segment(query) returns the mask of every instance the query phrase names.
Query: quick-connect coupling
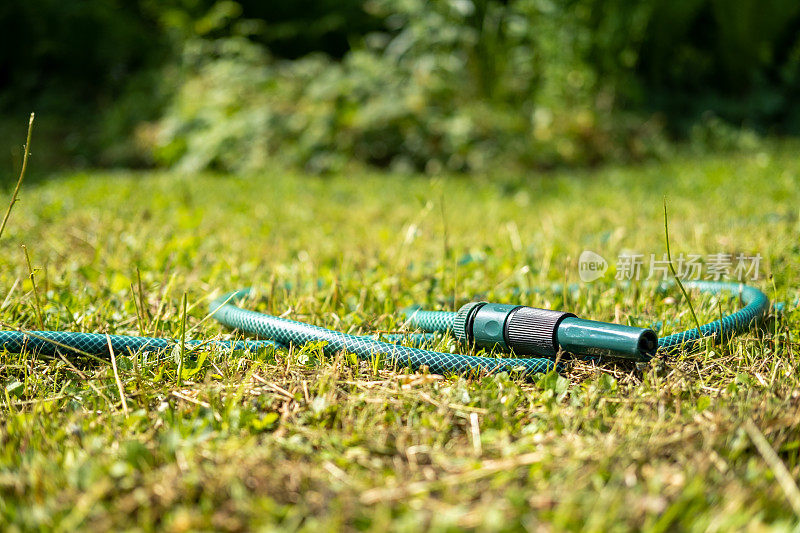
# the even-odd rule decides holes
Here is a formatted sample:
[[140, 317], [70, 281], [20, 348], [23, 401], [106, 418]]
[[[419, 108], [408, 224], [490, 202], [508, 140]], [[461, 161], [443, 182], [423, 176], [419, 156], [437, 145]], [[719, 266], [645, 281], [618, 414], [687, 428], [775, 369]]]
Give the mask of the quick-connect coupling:
[[648, 360], [655, 352], [658, 346], [656, 333], [648, 329], [580, 319], [572, 313], [522, 306], [481, 302], [473, 302], [465, 305], [458, 311], [454, 325], [454, 334], [459, 341], [481, 348], [511, 351], [518, 355], [533, 355], [554, 357], [561, 351], [585, 355], [606, 355], [637, 360]]

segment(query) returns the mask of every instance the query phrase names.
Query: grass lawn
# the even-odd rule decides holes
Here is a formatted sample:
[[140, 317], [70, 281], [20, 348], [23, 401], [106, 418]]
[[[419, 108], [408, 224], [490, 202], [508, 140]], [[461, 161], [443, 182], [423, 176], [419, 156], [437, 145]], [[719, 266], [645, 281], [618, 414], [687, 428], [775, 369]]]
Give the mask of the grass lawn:
[[[403, 326], [398, 310], [415, 303], [430, 309], [453, 309], [474, 298], [572, 310], [584, 318], [659, 326], [662, 335], [692, 326], [690, 308], [677, 290], [666, 294], [645, 283], [617, 284], [613, 267], [621, 253], [662, 255], [664, 247], [663, 196], [668, 198], [672, 254], [761, 254], [759, 288], [786, 307], [779, 317], [772, 313], [764, 328], [702, 351], [647, 364], [570, 362], [567, 371], [521, 383], [504, 374], [476, 379], [418, 374], [353, 361], [344, 355], [326, 359], [315, 345], [265, 353], [213, 352], [188, 360], [180, 377], [172, 353], [161, 364], [120, 356], [117, 362], [124, 403], [111, 364], [0, 353], [0, 523], [5, 531], [39, 529], [243, 530], [252, 528], [406, 530], [475, 527], [485, 530], [790, 530], [798, 525], [800, 462], [800, 285], [800, 162], [797, 145], [768, 145], [756, 153], [677, 158], [669, 162], [547, 175], [431, 178], [360, 173], [322, 178], [297, 175], [234, 176], [85, 172], [24, 185], [4, 236], [0, 270], [3, 326], [38, 330], [37, 301], [45, 329], [180, 336], [183, 295], [187, 293], [189, 337], [230, 338], [236, 334], [205, 318], [208, 299], [225, 291], [253, 285], [260, 293], [247, 306], [348, 332], [395, 331]], [[604, 278], [562, 295], [552, 284], [578, 281], [578, 257], [584, 249], [600, 253], [613, 266]], [[689, 293], [701, 322], [736, 308], [738, 302]], [[26, 245], [35, 272], [33, 288], [21, 244]]]

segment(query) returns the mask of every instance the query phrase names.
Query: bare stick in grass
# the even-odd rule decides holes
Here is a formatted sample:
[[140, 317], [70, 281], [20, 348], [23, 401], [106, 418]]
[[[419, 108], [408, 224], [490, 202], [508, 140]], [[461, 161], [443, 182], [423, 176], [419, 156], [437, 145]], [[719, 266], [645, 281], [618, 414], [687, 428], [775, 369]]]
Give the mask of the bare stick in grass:
[[187, 293], [184, 292], [182, 304], [181, 336], [180, 355], [177, 372], [177, 382], [179, 387], [182, 386], [182, 372], [184, 363], [185, 351], [186, 325], [187, 303]]
[[173, 272], [166, 283], [161, 295], [154, 319], [151, 323], [152, 325], [152, 336], [158, 336], [158, 330], [162, 312], [164, 308], [164, 304], [169, 293], [176, 278], [176, 273]]
[[55, 353], [67, 366], [73, 372], [80, 378], [87, 383], [88, 386], [100, 397], [105, 400], [112, 409], [116, 411], [116, 408], [113, 402], [98, 388], [93, 384], [92, 379], [76, 367], [57, 349]]
[[139, 296], [139, 306], [141, 310], [143, 316], [143, 320], [147, 321], [151, 319], [150, 313], [145, 304], [145, 300], [140, 270], [137, 265], [136, 273], [137, 271], [137, 276]]
[[744, 427], [750, 438], [766, 463], [773, 472], [775, 477], [782, 489], [794, 512], [800, 516], [800, 489], [793, 478], [791, 473], [760, 430], [750, 418], [745, 420]]
[[118, 388], [123, 410], [125, 417], [127, 417], [129, 413], [123, 386], [119, 376], [114, 349], [113, 348], [110, 336], [106, 333], [106, 338], [111, 360], [115, 381]]
[[144, 320], [140, 311], [140, 307], [135, 288], [133, 283], [130, 283], [130, 288], [137, 317], [137, 322], [140, 336], [144, 336]]
[[9, 205], [1, 223], [0, 224], [0, 238], [2, 236], [12, 209], [17, 200], [19, 191], [26, 172], [30, 151], [30, 147], [34, 117], [34, 113], [31, 113], [29, 120], [26, 143], [24, 149], [23, 161], [19, 177]]
[[5, 307], [9, 304], [12, 295], [19, 284], [20, 279], [16, 278], [5, 298], [0, 306], [0, 310], [7, 308]]
[[670, 247], [669, 243], [668, 222], [667, 208], [666, 195], [663, 200], [664, 206], [664, 222], [666, 246], [666, 251], [670, 270], [675, 280], [686, 300], [697, 329], [698, 339], [702, 337], [701, 327], [688, 294], [676, 272], [671, 259]]
[[27, 246], [22, 245], [26, 260], [29, 272], [29, 278], [32, 284], [34, 296], [36, 316], [40, 330], [44, 330], [44, 327], [40, 303], [37, 289], [35, 281], [35, 273], [29, 256]]

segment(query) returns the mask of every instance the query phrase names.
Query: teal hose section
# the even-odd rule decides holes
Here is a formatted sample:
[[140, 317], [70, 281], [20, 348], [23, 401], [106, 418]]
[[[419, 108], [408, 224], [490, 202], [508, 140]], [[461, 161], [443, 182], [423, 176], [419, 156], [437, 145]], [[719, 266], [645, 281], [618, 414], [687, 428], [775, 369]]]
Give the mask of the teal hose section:
[[405, 334], [387, 334], [371, 335], [372, 339], [394, 344], [403, 344], [415, 347], [430, 346], [439, 342], [446, 337], [444, 335], [437, 333], [409, 333]]
[[[108, 335], [92, 333], [49, 331], [0, 331], [0, 347], [11, 353], [19, 353], [25, 350], [46, 355], [56, 355], [56, 351], [66, 355], [89, 355], [106, 358], [110, 358], [109, 339], [116, 355], [130, 355], [140, 353], [160, 352], [180, 344], [179, 340], [163, 338], [116, 335]], [[281, 347], [278, 343], [270, 340], [226, 341], [210, 341], [193, 340], [185, 342], [188, 349], [212, 347], [231, 350], [255, 350], [270, 347]]]
[[699, 334], [697, 328], [690, 329], [664, 337], [659, 339], [659, 350], [665, 353], [670, 353], [691, 348], [703, 339], [713, 338], [714, 342], [719, 342], [747, 330], [764, 317], [769, 308], [769, 300], [763, 292], [753, 287], [733, 282], [707, 281], [683, 281], [684, 287], [697, 289], [703, 292], [714, 294], [725, 292], [735, 295], [739, 295], [744, 304], [743, 308], [731, 314], [709, 323], [701, 325]]
[[438, 311], [426, 311], [414, 306], [403, 311], [406, 316], [408, 324], [417, 329], [429, 332], [439, 332], [444, 333], [452, 330], [457, 314], [456, 312]]
[[221, 296], [210, 304], [212, 316], [224, 325], [274, 340], [281, 344], [302, 345], [309, 342], [324, 342], [323, 351], [329, 356], [345, 350], [366, 361], [381, 356], [397, 366], [418, 370], [424, 367], [436, 374], [509, 371], [524, 375], [546, 372], [556, 368], [555, 362], [545, 358], [491, 358], [439, 352], [404, 346], [378, 340], [368, 336], [351, 335], [304, 323], [238, 308], [233, 304], [250, 294], [249, 288]]

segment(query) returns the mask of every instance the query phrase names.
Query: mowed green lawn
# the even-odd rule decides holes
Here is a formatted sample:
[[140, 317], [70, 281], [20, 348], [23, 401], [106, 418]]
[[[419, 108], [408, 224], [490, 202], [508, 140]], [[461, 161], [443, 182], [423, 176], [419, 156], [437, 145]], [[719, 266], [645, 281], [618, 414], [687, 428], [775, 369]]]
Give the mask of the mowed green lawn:
[[[320, 346], [293, 347], [290, 351], [191, 354], [178, 377], [176, 353], [159, 363], [121, 356], [116, 360], [124, 403], [111, 365], [87, 360], [52, 360], [30, 354], [0, 353], [0, 526], [3, 530], [56, 529], [212, 530], [283, 529], [443, 530], [464, 527], [492, 530], [672, 531], [791, 530], [798, 524], [800, 465], [800, 266], [800, 162], [797, 145], [769, 145], [754, 153], [680, 158], [664, 163], [550, 174], [433, 178], [362, 173], [321, 178], [277, 173], [248, 177], [88, 171], [24, 185], [4, 237], [0, 268], [0, 316], [5, 328], [38, 329], [37, 300], [45, 329], [180, 336], [183, 295], [188, 297], [188, 337], [229, 339], [236, 334], [205, 318], [210, 296], [249, 285], [260, 291], [246, 306], [349, 332], [396, 331], [404, 327], [399, 311], [414, 303], [433, 309], [454, 309], [473, 298], [567, 309], [587, 318], [660, 327], [662, 335], [692, 326], [689, 306], [677, 290], [663, 294], [647, 283], [618, 284], [613, 268], [622, 253], [661, 254], [665, 251], [663, 197], [667, 196], [672, 254], [761, 254], [759, 287], [786, 308], [764, 326], [723, 345], [647, 364], [569, 362], [567, 371], [524, 382], [502, 374], [480, 378], [434, 376], [321, 355]], [[604, 278], [563, 294], [553, 284], [578, 282], [578, 256], [586, 249], [603, 255], [612, 267]], [[711, 320], [737, 307], [739, 302], [690, 294], [700, 320]], [[35, 292], [29, 277], [23, 243], [34, 265]]]

